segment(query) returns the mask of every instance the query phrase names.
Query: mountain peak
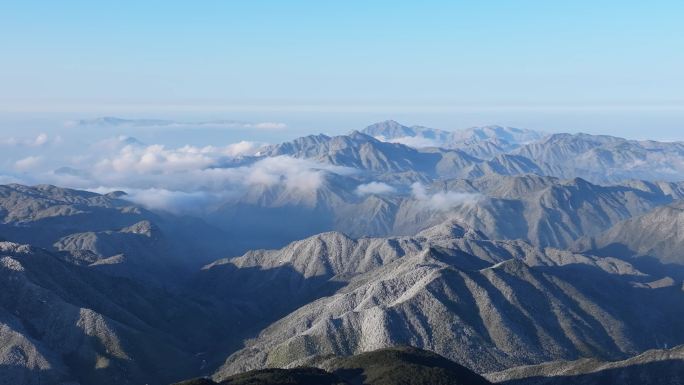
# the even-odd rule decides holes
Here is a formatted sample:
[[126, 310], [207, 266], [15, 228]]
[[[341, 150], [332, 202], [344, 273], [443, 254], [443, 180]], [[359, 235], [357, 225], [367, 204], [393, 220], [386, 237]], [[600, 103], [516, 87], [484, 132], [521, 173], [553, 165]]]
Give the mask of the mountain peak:
[[383, 121], [374, 123], [368, 126], [369, 127], [378, 127], [391, 128], [395, 128], [408, 127], [394, 120], [391, 119]]
[[440, 224], [424, 230], [416, 235], [432, 239], [447, 238], [463, 238], [481, 240], [486, 240], [487, 238], [483, 233], [467, 226], [455, 220], [448, 220]]
[[355, 140], [370, 141], [377, 141], [376, 139], [369, 135], [357, 130], [353, 130], [348, 136], [353, 139]]

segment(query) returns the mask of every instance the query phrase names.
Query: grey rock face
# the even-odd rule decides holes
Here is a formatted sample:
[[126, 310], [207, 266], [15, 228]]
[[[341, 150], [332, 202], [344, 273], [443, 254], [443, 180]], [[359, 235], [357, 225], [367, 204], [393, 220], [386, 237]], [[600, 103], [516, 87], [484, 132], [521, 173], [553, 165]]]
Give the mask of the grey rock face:
[[26, 243], [69, 254], [66, 259], [78, 264], [108, 266], [105, 270], [131, 277], [158, 280], [174, 270], [189, 266], [200, 266], [226, 250], [225, 234], [199, 219], [177, 218], [167, 214], [151, 212], [122, 199], [126, 195], [119, 192], [104, 195], [46, 185], [35, 186], [8, 185], [0, 187], [0, 237], [20, 243]]
[[63, 381], [73, 381], [84, 384], [136, 384], [140, 383], [161, 384], [192, 375], [202, 364], [193, 354], [214, 339], [226, 335], [220, 326], [214, 326], [202, 320], [208, 316], [204, 309], [191, 301], [167, 292], [137, 284], [129, 280], [116, 278], [63, 261], [59, 257], [40, 249], [3, 241], [0, 245], [0, 354], [0, 378], [13, 384], [56, 383]]
[[659, 191], [649, 192], [624, 186], [603, 186], [595, 185], [581, 179], [563, 180], [532, 175], [507, 177], [486, 177], [471, 181], [451, 180], [433, 183], [429, 192], [445, 195], [453, 191], [466, 191], [479, 194], [479, 198], [448, 207], [426, 207], [424, 203], [413, 199], [405, 199], [398, 203], [394, 220], [394, 234], [410, 234], [447, 219], [455, 219], [468, 226], [481, 231], [492, 239], [523, 239], [540, 246], [567, 247], [580, 237], [601, 232], [620, 221], [643, 213], [672, 201], [672, 196]]
[[375, 123], [365, 128], [361, 132], [367, 135], [388, 140], [398, 139], [407, 137], [427, 139], [435, 143], [436, 146], [446, 147], [450, 140], [453, 132], [420, 126], [413, 126], [409, 127], [392, 120]]
[[[453, 238], [447, 228], [432, 229], [424, 235], [425, 245], [420, 251], [395, 259], [365, 272], [355, 262], [366, 258], [352, 259], [350, 266], [357, 272], [341, 290], [302, 307], [268, 327], [242, 350], [232, 355], [218, 372], [217, 377], [254, 368], [292, 366], [318, 355], [331, 354], [347, 355], [399, 344], [406, 344], [434, 351], [480, 372], [556, 359], [589, 356], [619, 358], [655, 346], [658, 337], [676, 341], [684, 338], [684, 333], [668, 321], [680, 317], [682, 296], [678, 288], [669, 287], [660, 291], [633, 283], [651, 279], [621, 260], [578, 255], [549, 249], [541, 253], [519, 244], [493, 243], [480, 239], [480, 235], [466, 231], [463, 238]], [[270, 261], [283, 259], [283, 263], [305, 271], [310, 266], [319, 266], [309, 274], [331, 275], [338, 271], [349, 271], [330, 262], [335, 253], [320, 245], [354, 245], [346, 237], [331, 234], [299, 244], [271, 255]], [[313, 255], [321, 258], [321, 264], [310, 261], [301, 265], [285, 259], [297, 255]], [[480, 258], [463, 250], [471, 250], [486, 257]], [[311, 246], [310, 253], [294, 251]], [[246, 255], [243, 260], [254, 260], [257, 255]], [[642, 306], [649, 306], [649, 315], [643, 314]], [[351, 251], [351, 255], [368, 255]], [[672, 325], [664, 330], [661, 325]]]
[[467, 178], [480, 176], [488, 171], [506, 175], [517, 174], [521, 172], [529, 173], [541, 170], [532, 161], [526, 160], [501, 159], [491, 162], [475, 157], [459, 149], [447, 149], [433, 148], [417, 149], [396, 143], [382, 142], [368, 135], [356, 131], [348, 135], [331, 137], [324, 135], [313, 135], [296, 139], [292, 141], [268, 147], [261, 152], [261, 156], [275, 156], [284, 155], [310, 159], [320, 162], [359, 169], [379, 174], [388, 173], [416, 172], [430, 178], [449, 177]]
[[667, 204], [681, 197], [681, 187], [675, 183], [649, 184], [631, 182], [623, 185], [603, 186], [593, 184], [581, 179], [565, 180], [528, 174], [517, 176], [491, 175], [469, 180], [459, 179], [448, 179], [427, 184], [423, 197], [409, 191], [401, 191], [401, 185], [396, 185], [397, 193], [360, 196], [353, 192], [360, 182], [344, 177], [326, 177], [318, 190], [310, 194], [297, 193], [281, 188], [253, 189], [237, 201], [227, 203], [212, 215], [213, 222], [240, 234], [236, 239], [243, 251], [257, 247], [280, 247], [294, 239], [303, 238], [322, 231], [341, 231], [354, 237], [411, 235], [449, 219], [454, 219], [495, 239], [523, 239], [540, 246], [569, 247], [576, 239], [597, 234], [623, 220], [645, 213], [658, 206]]
[[627, 219], [616, 224], [607, 230], [593, 237], [586, 237], [575, 243], [574, 249], [589, 251], [603, 255], [612, 254], [616, 255], [640, 257], [654, 257], [664, 263], [671, 263], [684, 265], [684, 202], [680, 200], [672, 204], [655, 208], [645, 214]]

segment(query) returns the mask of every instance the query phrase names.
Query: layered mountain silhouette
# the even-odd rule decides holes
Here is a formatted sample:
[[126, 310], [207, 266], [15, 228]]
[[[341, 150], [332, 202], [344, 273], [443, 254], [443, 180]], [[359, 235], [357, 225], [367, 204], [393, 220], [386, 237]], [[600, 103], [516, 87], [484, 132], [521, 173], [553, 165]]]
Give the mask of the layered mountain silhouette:
[[[423, 251], [397, 259], [353, 278], [340, 291], [304, 306], [270, 326], [245, 348], [231, 356], [219, 371], [220, 375], [269, 366], [291, 366], [321, 354], [351, 354], [401, 344], [405, 344], [433, 350], [474, 370], [484, 372], [530, 363], [592, 355], [602, 357], [623, 357], [657, 346], [657, 340], [680, 341], [684, 336], [671, 322], [681, 316], [682, 289], [675, 285], [656, 289], [638, 283], [654, 280], [620, 260], [575, 255], [549, 250], [541, 255], [525, 254], [524, 259], [512, 258], [492, 265], [460, 250], [429, 247]], [[644, 305], [651, 309], [648, 315], [642, 312]], [[670, 329], [661, 328], [662, 324], [672, 324]]]
[[[14, 184], [0, 186], [0, 382], [15, 384], [165, 384], [198, 377], [193, 383], [467, 384], [531, 384], [681, 383], [684, 306], [684, 203], [684, 145], [586, 134], [548, 134], [516, 128], [492, 126], [450, 131], [385, 121], [343, 136], [312, 135], [265, 147], [256, 153], [223, 160], [209, 167], [247, 170], [263, 161], [295, 161], [316, 177], [313, 183], [246, 183], [195, 214], [181, 215], [142, 207], [121, 190], [103, 194], [48, 185], [27, 186]], [[125, 126], [139, 123], [108, 118], [95, 123]], [[172, 124], [153, 120], [139, 124]]]
[[684, 264], [684, 231], [684, 201], [679, 200], [671, 204], [657, 207], [647, 213], [624, 220], [617, 223], [605, 231], [595, 236], [579, 240], [575, 247], [601, 254], [611, 254], [638, 257], [654, 257], [664, 263]]
[[253, 189], [237, 201], [227, 203], [212, 214], [212, 223], [241, 233], [240, 242], [246, 242], [256, 237], [251, 245], [245, 245], [243, 249], [281, 246], [289, 241], [323, 231], [341, 231], [354, 236], [410, 235], [449, 219], [456, 219], [492, 238], [503, 239], [523, 239], [540, 246], [567, 247], [583, 236], [598, 234], [619, 222], [684, 197], [681, 184], [663, 182], [650, 189], [633, 182], [608, 186], [596, 185], [581, 179], [564, 180], [527, 174], [518, 176], [485, 176], [475, 179], [444, 179], [425, 186], [423, 195], [408, 190], [404, 193], [357, 195], [353, 190], [360, 184], [349, 178], [334, 176], [327, 177], [316, 192], [307, 196], [278, 187], [261, 190]]
[[362, 132], [383, 141], [401, 143], [416, 147], [438, 147], [462, 150], [470, 155], [483, 159], [490, 159], [499, 154], [506, 153], [518, 148], [522, 145], [542, 139], [546, 134], [536, 131], [510, 127], [494, 126], [474, 127], [463, 130], [449, 131], [418, 126], [407, 127], [395, 121], [389, 120], [368, 126]]

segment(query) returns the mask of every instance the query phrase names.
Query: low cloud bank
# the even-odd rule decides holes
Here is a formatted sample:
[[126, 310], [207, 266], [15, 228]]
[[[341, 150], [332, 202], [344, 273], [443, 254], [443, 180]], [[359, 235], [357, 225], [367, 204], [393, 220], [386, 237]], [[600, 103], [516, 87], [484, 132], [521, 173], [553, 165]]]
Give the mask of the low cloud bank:
[[46, 133], [41, 133], [34, 137], [24, 138], [9, 137], [7, 138], [0, 138], [0, 146], [11, 147], [40, 147], [49, 144], [53, 142], [61, 142], [61, 137], [57, 136], [53, 138], [49, 137]]
[[14, 165], [15, 169], [19, 171], [30, 171], [34, 169], [40, 165], [43, 161], [42, 157], [38, 156], [29, 156], [24, 158], [17, 160]]
[[[43, 173], [33, 172], [31, 178], [40, 182], [104, 193], [116, 190], [128, 192], [127, 199], [151, 209], [161, 209], [176, 212], [188, 212], [194, 209], [203, 210], [212, 205], [240, 196], [253, 187], [279, 187], [295, 193], [310, 194], [322, 186], [326, 172], [350, 176], [358, 170], [320, 163], [310, 160], [283, 156], [262, 158], [252, 157], [264, 144], [244, 141], [222, 146], [186, 146], [171, 148], [156, 144], [148, 145], [130, 137], [123, 136], [96, 143], [87, 152], [72, 157], [72, 164]], [[28, 172], [48, 160], [35, 156], [21, 159], [14, 164], [14, 170]], [[8, 177], [2, 179], [18, 181]]]
[[421, 137], [417, 137], [408, 136], [388, 139], [383, 136], [376, 136], [375, 138], [381, 141], [402, 144], [411, 147], [416, 148], [435, 147], [439, 147], [440, 143], [432, 139]]
[[364, 196], [374, 194], [379, 195], [396, 193], [396, 189], [388, 184], [381, 182], [369, 182], [371, 183], [362, 184], [357, 187], [355, 191], [358, 196]]
[[482, 198], [482, 194], [449, 191], [430, 194], [422, 184], [418, 182], [411, 184], [411, 189], [412, 197], [427, 209], [439, 211], [447, 211], [453, 208], [464, 205], [475, 204], [479, 202]]

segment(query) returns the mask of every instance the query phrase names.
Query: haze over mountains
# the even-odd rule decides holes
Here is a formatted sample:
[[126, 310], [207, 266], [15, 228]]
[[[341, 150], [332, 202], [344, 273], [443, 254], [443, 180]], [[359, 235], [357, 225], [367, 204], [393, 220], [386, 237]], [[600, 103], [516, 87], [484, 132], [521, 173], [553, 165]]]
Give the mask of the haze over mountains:
[[[431, 351], [493, 381], [508, 384], [600, 383], [600, 379], [639, 375], [645, 384], [659, 383], [659, 375], [684, 372], [680, 351], [684, 343], [684, 270], [682, 209], [684, 200], [684, 143], [643, 141], [584, 134], [551, 134], [516, 128], [491, 126], [449, 131], [385, 121], [345, 135], [311, 135], [276, 144], [246, 143], [173, 148], [121, 137], [95, 145], [71, 164], [55, 164], [22, 177], [52, 184], [8, 184], [0, 186], [0, 375], [8, 383], [163, 384], [204, 375], [216, 381], [248, 381], [238, 373], [269, 368], [316, 367], [298, 372], [264, 372], [256, 375], [320, 375], [335, 381], [352, 381], [339, 368], [368, 368], [366, 352], [406, 345]], [[175, 125], [172, 121], [105, 118], [73, 124], [133, 127]], [[409, 358], [392, 352], [386, 367]]]

